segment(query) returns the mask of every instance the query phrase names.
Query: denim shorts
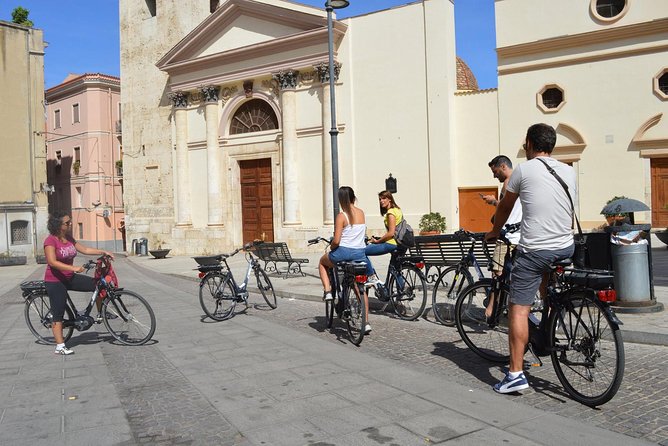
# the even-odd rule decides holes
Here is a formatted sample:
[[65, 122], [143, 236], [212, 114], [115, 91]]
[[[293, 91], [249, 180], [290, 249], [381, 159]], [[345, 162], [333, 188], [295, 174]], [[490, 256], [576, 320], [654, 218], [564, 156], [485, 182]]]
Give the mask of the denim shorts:
[[335, 264], [339, 262], [346, 261], [362, 261], [366, 263], [366, 257], [364, 248], [351, 248], [339, 246], [328, 254], [330, 261]]
[[513, 304], [529, 306], [533, 304], [537, 292], [540, 286], [543, 274], [550, 271], [550, 267], [554, 262], [573, 256], [574, 244], [566, 248], [557, 250], [542, 250], [530, 252], [526, 252], [519, 248], [517, 249], [512, 268], [510, 290], [510, 300]]

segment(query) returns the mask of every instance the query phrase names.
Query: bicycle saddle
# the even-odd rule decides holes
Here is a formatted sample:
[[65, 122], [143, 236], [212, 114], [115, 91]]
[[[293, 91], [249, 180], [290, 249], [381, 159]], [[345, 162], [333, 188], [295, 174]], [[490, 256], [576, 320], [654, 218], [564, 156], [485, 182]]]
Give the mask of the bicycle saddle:
[[565, 267], [570, 266], [573, 262], [571, 258], [567, 258], [565, 259], [559, 260], [553, 263], [552, 265], [555, 267]]

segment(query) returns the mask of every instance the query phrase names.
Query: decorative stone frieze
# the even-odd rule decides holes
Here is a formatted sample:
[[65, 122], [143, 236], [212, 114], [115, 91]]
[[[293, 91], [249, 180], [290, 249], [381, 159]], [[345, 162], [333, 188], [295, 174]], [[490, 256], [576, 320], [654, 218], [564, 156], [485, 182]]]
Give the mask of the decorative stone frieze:
[[261, 81], [261, 87], [268, 91], [272, 94], [276, 96], [278, 96], [279, 92], [277, 87], [277, 83], [278, 82], [273, 79], [266, 79]]
[[169, 93], [168, 96], [169, 99], [172, 103], [175, 108], [183, 108], [187, 107], [188, 103], [188, 93], [181, 91], [174, 91], [176, 92]]
[[251, 98], [253, 95], [253, 80], [248, 80], [243, 82], [243, 87], [246, 98]]
[[314, 82], [317, 76], [317, 72], [315, 71], [309, 71], [307, 72], [300, 72], [299, 79], [300, 77], [300, 82], [306, 84], [310, 84]]
[[210, 85], [200, 87], [200, 91], [204, 98], [204, 102], [218, 102], [219, 96], [220, 88], [212, 85]]
[[233, 85], [235, 86], [227, 87], [223, 88], [220, 92], [220, 97], [224, 105], [234, 94], [236, 94], [238, 90], [238, 85]]
[[[329, 77], [329, 64], [325, 62], [315, 65], [314, 67], [320, 79], [321, 83], [328, 83], [330, 78]], [[338, 81], [339, 76], [341, 67], [341, 63], [335, 61], [334, 65], [335, 81]]]
[[295, 70], [284, 70], [272, 75], [272, 78], [278, 82], [278, 85], [281, 90], [291, 89], [295, 89], [298, 83], [299, 77], [299, 71]]

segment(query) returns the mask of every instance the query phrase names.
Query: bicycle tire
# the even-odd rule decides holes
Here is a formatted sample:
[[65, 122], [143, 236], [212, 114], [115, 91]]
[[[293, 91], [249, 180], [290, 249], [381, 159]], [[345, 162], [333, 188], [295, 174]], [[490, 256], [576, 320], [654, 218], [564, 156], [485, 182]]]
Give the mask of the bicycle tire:
[[488, 324], [485, 315], [485, 309], [492, 290], [492, 279], [483, 279], [464, 289], [459, 295], [455, 307], [455, 320], [458, 331], [462, 339], [471, 350], [479, 356], [489, 361], [497, 363], [507, 363], [509, 359], [508, 328], [508, 316], [507, 309], [509, 294], [509, 287], [504, 283], [500, 290], [501, 295], [499, 299], [494, 324]]
[[576, 291], [563, 300], [564, 306], [563, 311], [553, 311], [550, 317], [549, 326], [552, 341], [551, 359], [558, 378], [564, 388], [576, 401], [593, 408], [611, 400], [617, 392], [623, 379], [625, 363], [625, 356], [623, 342], [619, 329], [611, 321], [610, 315], [592, 292]]
[[332, 327], [334, 311], [335, 311], [334, 306], [334, 301], [333, 299], [331, 300], [325, 300], [325, 319], [327, 329]]
[[[421, 270], [414, 265], [409, 263], [403, 263], [398, 273], [400, 275], [391, 274], [388, 286], [390, 301], [394, 312], [400, 319], [411, 321], [418, 319], [422, 314], [426, 305], [427, 295], [427, 286], [425, 278]], [[404, 283], [398, 285], [399, 277], [401, 277]]]
[[[35, 292], [28, 296], [25, 303], [24, 314], [27, 325], [31, 333], [39, 340], [48, 344], [55, 344], [55, 340], [53, 335], [50, 302], [48, 295], [44, 292]], [[73, 334], [75, 317], [69, 305], [66, 303], [63, 319], [63, 336], [64, 342], [69, 341]]]
[[275, 292], [272, 284], [268, 276], [264, 270], [259, 267], [255, 269], [255, 273], [257, 281], [257, 285], [264, 299], [271, 309], [277, 309], [277, 300]]
[[218, 272], [213, 272], [204, 277], [200, 283], [199, 296], [200, 305], [207, 316], [216, 321], [221, 321], [227, 319], [232, 315], [236, 305], [236, 294], [232, 286], [231, 281], [228, 275]]
[[114, 338], [119, 342], [126, 345], [143, 345], [151, 339], [156, 329], [156, 321], [154, 313], [151, 307], [148, 303], [145, 298], [134, 292], [127, 290], [118, 290], [113, 292], [104, 299], [102, 306], [102, 316], [105, 327]]
[[432, 297], [432, 312], [436, 320], [442, 324], [448, 326], [455, 326], [455, 308], [457, 297], [462, 290], [474, 283], [473, 278], [469, 271], [456, 265], [443, 270], [435, 282]]
[[359, 346], [364, 338], [365, 333], [364, 329], [366, 324], [366, 310], [363, 299], [363, 291], [358, 288], [356, 293], [352, 287], [357, 285], [348, 285], [344, 284], [342, 288], [342, 296], [345, 302], [344, 315], [350, 340], [354, 345]]

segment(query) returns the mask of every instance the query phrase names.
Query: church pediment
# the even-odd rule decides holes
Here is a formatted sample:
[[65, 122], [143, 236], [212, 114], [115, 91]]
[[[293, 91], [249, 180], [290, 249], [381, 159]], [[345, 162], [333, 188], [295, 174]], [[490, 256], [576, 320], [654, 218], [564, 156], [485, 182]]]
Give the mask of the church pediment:
[[274, 42], [279, 43], [285, 40], [308, 40], [308, 36], [314, 33], [320, 34], [327, 24], [326, 14], [324, 10], [281, 0], [228, 0], [220, 5], [218, 9], [192, 31], [155, 64], [162, 70], [170, 71], [170, 68], [186, 64], [190, 61], [200, 60], [235, 52], [245, 48], [249, 49], [270, 46]]

